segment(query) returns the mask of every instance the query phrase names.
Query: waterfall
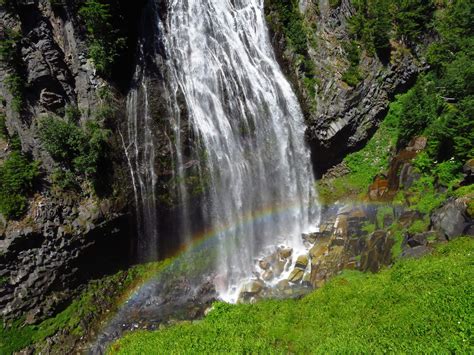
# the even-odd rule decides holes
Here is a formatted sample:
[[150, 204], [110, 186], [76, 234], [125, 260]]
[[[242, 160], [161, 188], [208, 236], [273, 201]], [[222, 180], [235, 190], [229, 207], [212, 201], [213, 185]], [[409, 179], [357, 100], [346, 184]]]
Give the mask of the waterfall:
[[[297, 249], [302, 247], [301, 234], [316, 224], [318, 211], [309, 151], [304, 142], [304, 121], [297, 99], [275, 59], [264, 17], [263, 0], [169, 0], [166, 17], [156, 16], [156, 44], [164, 54], [166, 73], [165, 82], [168, 119], [172, 157], [174, 192], [179, 202], [177, 217], [180, 221], [178, 231], [181, 242], [189, 242], [196, 231], [190, 220], [191, 210], [199, 209], [203, 227], [219, 237], [219, 255], [216, 261], [217, 287], [223, 298], [229, 297], [242, 280], [252, 275], [256, 258], [269, 246], [283, 243]], [[156, 189], [156, 164], [152, 146], [157, 144], [147, 107], [150, 94], [147, 90], [147, 74], [141, 67], [136, 74], [136, 88], [130, 91], [128, 103], [128, 137], [126, 141], [136, 191], [142, 238], [156, 241], [158, 232]], [[190, 170], [194, 181], [199, 180], [201, 194], [200, 198], [191, 198]], [[156, 248], [155, 242], [145, 242], [145, 248]], [[183, 135], [184, 125], [189, 132]]]

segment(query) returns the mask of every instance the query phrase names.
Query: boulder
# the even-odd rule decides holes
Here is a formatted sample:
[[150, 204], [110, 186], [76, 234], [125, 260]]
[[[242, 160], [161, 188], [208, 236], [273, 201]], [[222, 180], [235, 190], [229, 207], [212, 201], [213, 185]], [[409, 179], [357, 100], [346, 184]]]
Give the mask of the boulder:
[[266, 259], [261, 259], [263, 260], [259, 260], [259, 267], [263, 270], [268, 270], [270, 267], [271, 266], [268, 260]]
[[412, 248], [408, 248], [403, 250], [401, 256], [401, 257], [406, 258], [419, 258], [430, 253], [432, 249], [430, 247], [423, 245], [419, 245]]
[[304, 255], [300, 255], [297, 259], [295, 265], [295, 269], [306, 270], [308, 263], [308, 256]]
[[293, 249], [291, 248], [280, 248], [278, 252], [280, 259], [287, 259], [291, 257], [293, 252]]
[[361, 263], [360, 267], [362, 271], [378, 272], [383, 265], [389, 265], [391, 261], [391, 249], [394, 243], [393, 239], [389, 237], [385, 231], [381, 230], [372, 233], [369, 237], [367, 243], [367, 249], [362, 253], [361, 258]]
[[466, 234], [468, 235], [472, 233], [474, 223], [473, 219], [468, 216], [467, 211], [467, 205], [465, 199], [457, 199], [451, 198], [440, 208], [433, 213], [431, 217], [431, 220], [433, 228], [438, 231], [449, 240], [453, 239], [462, 235]]
[[325, 244], [321, 245], [316, 245], [311, 248], [309, 252], [311, 259], [312, 263], [314, 264], [315, 260], [316, 261], [322, 256], [328, 252], [328, 246]]
[[437, 233], [433, 231], [428, 231], [430, 232], [426, 232], [414, 234], [408, 234], [406, 237], [405, 244], [412, 248], [418, 246], [426, 246], [432, 242], [438, 239], [439, 237], [438, 233]]
[[262, 279], [265, 281], [269, 281], [274, 278], [273, 271], [271, 270], [266, 270], [266, 271], [262, 273]]
[[256, 300], [260, 295], [264, 289], [264, 285], [263, 281], [259, 280], [251, 280], [243, 284], [243, 285], [240, 290], [238, 298], [238, 303], [247, 302], [252, 302]]
[[273, 265], [272, 269], [274, 276], [277, 277], [281, 275], [281, 274], [285, 269], [286, 262], [283, 260], [279, 260]]
[[286, 289], [290, 288], [290, 284], [288, 280], [285, 279], [280, 281], [276, 284], [276, 288], [281, 291], [285, 290]]
[[298, 269], [300, 268], [295, 268], [290, 274], [287, 280], [293, 283], [297, 283], [300, 282], [303, 278], [304, 274], [304, 270]]
[[474, 158], [469, 160], [464, 164], [463, 168], [464, 178], [463, 185], [466, 185], [474, 183]]

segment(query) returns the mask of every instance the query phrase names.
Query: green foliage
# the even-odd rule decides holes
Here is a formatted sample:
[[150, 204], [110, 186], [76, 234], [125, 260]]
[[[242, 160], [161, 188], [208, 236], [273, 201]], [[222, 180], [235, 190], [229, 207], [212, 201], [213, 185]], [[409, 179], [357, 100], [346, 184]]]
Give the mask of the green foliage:
[[398, 146], [403, 146], [413, 136], [423, 134], [429, 137], [428, 155], [435, 161], [442, 162], [453, 159], [460, 163], [474, 155], [474, 65], [471, 59], [474, 55], [474, 41], [472, 23], [474, 16], [474, 7], [472, 2], [454, 1], [441, 11], [435, 22], [435, 27], [440, 36], [440, 40], [429, 47], [427, 57], [429, 62], [433, 69], [428, 75], [420, 78], [406, 100], [401, 128], [403, 132]]
[[351, 271], [343, 274], [301, 300], [268, 300], [253, 304], [232, 305], [217, 303], [212, 311], [204, 320], [192, 323], [186, 322], [153, 332], [139, 331], [128, 334], [109, 349], [110, 353], [126, 354], [151, 353], [163, 348], [169, 353], [372, 353], [392, 352], [397, 353], [413, 352], [418, 353], [472, 353], [472, 295], [474, 291], [472, 257], [474, 250], [474, 239], [460, 238], [438, 249], [435, 254], [419, 260], [403, 260], [377, 274], [367, 274]]
[[418, 211], [425, 214], [429, 214], [432, 211], [437, 208], [445, 201], [447, 193], [438, 192], [434, 185], [435, 177], [431, 175], [423, 175], [420, 179], [416, 180], [410, 188], [407, 193], [407, 199], [410, 205], [410, 209]]
[[165, 260], [160, 262], [140, 265], [100, 280], [91, 281], [83, 293], [63, 311], [53, 318], [48, 319], [37, 325], [23, 325], [20, 320], [6, 327], [0, 327], [0, 354], [9, 354], [20, 350], [32, 344], [37, 344], [60, 331], [71, 333], [79, 338], [88, 332], [97, 330], [105, 316], [113, 314], [117, 311], [121, 301], [128, 298], [137, 287], [164, 269], [170, 264], [170, 260]]
[[[441, 204], [462, 179], [461, 169], [464, 162], [474, 156], [474, 66], [470, 58], [474, 57], [473, 34], [472, 23], [474, 8], [472, 2], [454, 1], [445, 4], [439, 11], [434, 25], [440, 36], [440, 41], [434, 43], [428, 48], [427, 57], [432, 69], [419, 77], [414, 87], [405, 94], [398, 96], [391, 106], [385, 121], [390, 120], [392, 129], [384, 132], [385, 122], [367, 145], [361, 151], [348, 155], [345, 159], [346, 164], [350, 169], [350, 174], [334, 180], [320, 188], [322, 199], [333, 201], [345, 195], [352, 195], [366, 191], [374, 176], [388, 168], [388, 160], [391, 148], [404, 149], [413, 137], [422, 135], [428, 138], [428, 145], [424, 152], [418, 155], [413, 163], [420, 174], [422, 178], [409, 188], [403, 201], [408, 201], [413, 209], [428, 213]], [[392, 22], [400, 36], [414, 39], [431, 23], [420, 27], [419, 22], [431, 19], [432, 5], [430, 1], [414, 2], [408, 1], [395, 1], [387, 8]], [[364, 23], [364, 19], [377, 11], [377, 2], [383, 5], [384, 1], [367, 1], [361, 0], [356, 2], [357, 13], [351, 21], [356, 38], [363, 43], [368, 41], [364, 37], [365, 30], [373, 25]], [[358, 57], [353, 41], [346, 49], [352, 68], [356, 68]], [[357, 81], [349, 70], [345, 79], [353, 86]], [[425, 15], [421, 9], [428, 9]]]
[[57, 167], [53, 171], [51, 175], [51, 179], [54, 187], [58, 189], [59, 191], [74, 190], [78, 188], [77, 177], [71, 170], [65, 168], [61, 168]]
[[18, 44], [21, 39], [21, 33], [12, 30], [6, 29], [4, 31], [4, 38], [0, 40], [0, 61], [10, 66], [14, 66], [19, 58], [18, 52], [19, 48], [19, 44]]
[[0, 167], [0, 213], [9, 218], [18, 218], [25, 212], [27, 205], [27, 195], [32, 191], [35, 178], [39, 175], [39, 162], [32, 162], [19, 151], [12, 151]]
[[77, 175], [82, 175], [88, 178], [95, 179], [97, 175], [98, 168], [100, 164], [106, 157], [109, 131], [104, 129], [95, 121], [87, 121], [84, 127], [80, 127], [74, 123], [52, 116], [44, 117], [40, 122], [39, 135], [44, 147], [53, 158], [66, 169], [72, 171]]
[[[308, 33], [305, 26], [301, 12], [299, 10], [299, 6], [298, 1], [292, 0], [285, 0], [281, 1], [268, 1], [267, 5], [273, 10], [274, 15], [278, 17], [277, 21], [279, 26], [289, 43], [296, 53], [305, 56], [307, 52], [308, 38]], [[272, 25], [276, 21], [269, 21]]]
[[431, 0], [418, 1], [412, 0], [352, 0], [357, 11], [355, 15], [350, 18], [349, 23], [351, 36], [363, 43], [369, 54], [377, 53], [381, 59], [387, 59], [390, 51], [390, 39], [393, 38], [399, 39], [408, 44], [412, 44], [416, 42], [426, 29], [430, 27], [433, 14], [435, 8]]
[[1, 111], [0, 112], [0, 138], [6, 140], [8, 137], [8, 131], [6, 123], [6, 116], [5, 112]]
[[379, 206], [377, 209], [376, 219], [377, 223], [377, 227], [382, 230], [385, 226], [384, 225], [384, 221], [386, 217], [390, 217], [394, 218], [394, 211], [392, 207], [390, 206]]
[[81, 112], [77, 106], [73, 105], [66, 105], [64, 112], [64, 117], [67, 121], [72, 122], [77, 122], [80, 120], [81, 116]]
[[89, 55], [99, 73], [103, 75], [110, 75], [111, 68], [119, 54], [120, 50], [124, 49], [125, 43], [125, 39], [119, 36], [118, 31], [113, 28], [110, 5], [98, 0], [87, 0], [80, 9], [79, 14], [85, 22], [88, 35], [89, 51]]
[[402, 248], [402, 244], [404, 240], [404, 236], [403, 231], [399, 229], [397, 225], [392, 226], [396, 226], [392, 228], [391, 234], [394, 241], [394, 246], [393, 244], [391, 252], [392, 256], [392, 259], [395, 260], [401, 256], [403, 250]]
[[342, 79], [344, 81], [349, 85], [354, 87], [363, 79], [359, 69], [360, 57], [360, 50], [359, 43], [355, 41], [351, 41], [343, 45], [347, 55], [350, 65], [346, 72], [343, 74]]
[[8, 90], [12, 96], [12, 100], [11, 104], [14, 111], [19, 112], [21, 111], [24, 103], [24, 99], [23, 95], [24, 89], [25, 84], [23, 79], [20, 75], [15, 72], [7, 76], [5, 80], [5, 84]]
[[399, 0], [394, 2], [394, 6], [390, 9], [395, 29], [396, 37], [407, 43], [414, 43], [431, 27], [431, 23], [435, 9], [434, 2], [430, 0]]
[[341, 0], [329, 0], [329, 4], [331, 8], [336, 8], [340, 6], [341, 4]]
[[267, 18], [268, 23], [273, 32], [282, 34], [286, 40], [288, 47], [292, 49], [296, 55], [296, 65], [303, 74], [303, 83], [308, 93], [310, 98], [314, 98], [315, 94], [315, 87], [317, 83], [315, 65], [308, 53], [308, 48], [314, 45], [314, 37], [311, 28], [305, 22], [304, 18], [299, 9], [299, 0], [265, 0], [265, 7], [270, 14]]
[[376, 229], [376, 225], [372, 223], [366, 222], [365, 222], [361, 229], [368, 234], [374, 233]]
[[408, 229], [408, 230], [411, 234], [415, 234], [420, 233], [427, 231], [429, 226], [430, 222], [429, 218], [425, 218], [423, 219], [417, 220], [413, 222], [413, 223]]

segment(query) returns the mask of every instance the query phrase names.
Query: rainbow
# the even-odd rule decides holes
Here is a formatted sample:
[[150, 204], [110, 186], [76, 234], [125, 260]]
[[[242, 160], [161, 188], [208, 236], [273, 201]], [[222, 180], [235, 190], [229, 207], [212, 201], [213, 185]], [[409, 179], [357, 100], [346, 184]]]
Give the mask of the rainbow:
[[157, 281], [157, 277], [167, 272], [172, 271], [174, 267], [179, 267], [180, 264], [189, 260], [187, 257], [210, 249], [223, 237], [232, 233], [236, 228], [257, 223], [263, 223], [274, 217], [292, 213], [300, 208], [300, 201], [291, 201], [286, 203], [277, 205], [267, 206], [258, 210], [248, 212], [243, 216], [232, 223], [215, 228], [204, 230], [193, 235], [191, 239], [191, 243], [184, 245], [173, 254], [169, 256], [168, 261], [165, 266], [142, 280], [131, 292], [120, 300], [117, 313], [112, 318], [108, 320], [102, 330], [104, 330], [111, 325], [112, 321], [120, 316], [127, 304], [139, 298], [141, 291], [150, 284]]

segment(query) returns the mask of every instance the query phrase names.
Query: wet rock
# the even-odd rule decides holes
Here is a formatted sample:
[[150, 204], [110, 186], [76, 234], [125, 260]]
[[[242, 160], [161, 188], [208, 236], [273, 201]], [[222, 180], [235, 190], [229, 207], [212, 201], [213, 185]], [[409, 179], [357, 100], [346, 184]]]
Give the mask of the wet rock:
[[375, 272], [379, 271], [381, 267], [385, 265], [389, 265], [391, 261], [391, 249], [394, 243], [392, 239], [387, 234], [385, 231], [380, 230], [372, 233], [369, 237], [367, 243], [367, 250], [362, 253], [361, 258], [361, 265], [360, 267], [362, 271], [368, 271]]
[[297, 259], [295, 264], [295, 268], [299, 269], [304, 271], [306, 268], [308, 264], [308, 256], [304, 255], [300, 255]]
[[413, 224], [414, 222], [423, 218], [423, 216], [420, 212], [416, 211], [405, 211], [399, 216], [398, 221], [402, 226], [402, 227], [406, 228]]
[[287, 280], [293, 283], [296, 283], [302, 280], [302, 279], [304, 275], [304, 270], [298, 269], [300, 268], [295, 268], [290, 274]]
[[306, 272], [303, 276], [302, 280], [302, 284], [306, 286], [311, 286], [311, 274], [310, 272]]
[[334, 247], [335, 246], [344, 246], [345, 244], [345, 240], [344, 238], [339, 236], [335, 236], [334, 238], [331, 238], [330, 244], [330, 248]]
[[263, 280], [268, 282], [269, 281], [273, 279], [274, 275], [273, 276], [273, 271], [271, 270], [267, 270], [263, 273], [262, 274], [262, 278]]
[[276, 284], [276, 288], [281, 291], [285, 290], [286, 289], [290, 288], [290, 284], [288, 280], [281, 280]]
[[250, 280], [241, 287], [238, 298], [238, 303], [245, 302], [249, 302], [257, 299], [262, 291], [263, 291], [265, 286], [262, 280]]
[[268, 270], [270, 267], [271, 266], [270, 262], [266, 259], [263, 259], [259, 261], [259, 267], [263, 270]]
[[368, 193], [369, 200], [374, 201], [382, 201], [389, 198], [389, 182], [387, 178], [385, 176], [381, 175], [377, 175], [374, 180], [372, 184], [369, 186]]
[[311, 258], [312, 264], [322, 256], [328, 252], [328, 246], [325, 244], [321, 244], [323, 245], [316, 245], [311, 248], [309, 252]]
[[273, 273], [275, 277], [279, 277], [283, 272], [285, 269], [285, 267], [287, 264], [288, 263], [282, 260], [277, 260], [279, 261], [276, 261], [272, 268]]
[[280, 258], [283, 259], [287, 259], [291, 257], [293, 252], [293, 249], [291, 248], [280, 248], [278, 252]]
[[302, 238], [305, 243], [310, 244], [310, 245], [315, 243], [318, 239], [320, 237], [319, 233], [310, 233], [306, 234], [302, 234]]

